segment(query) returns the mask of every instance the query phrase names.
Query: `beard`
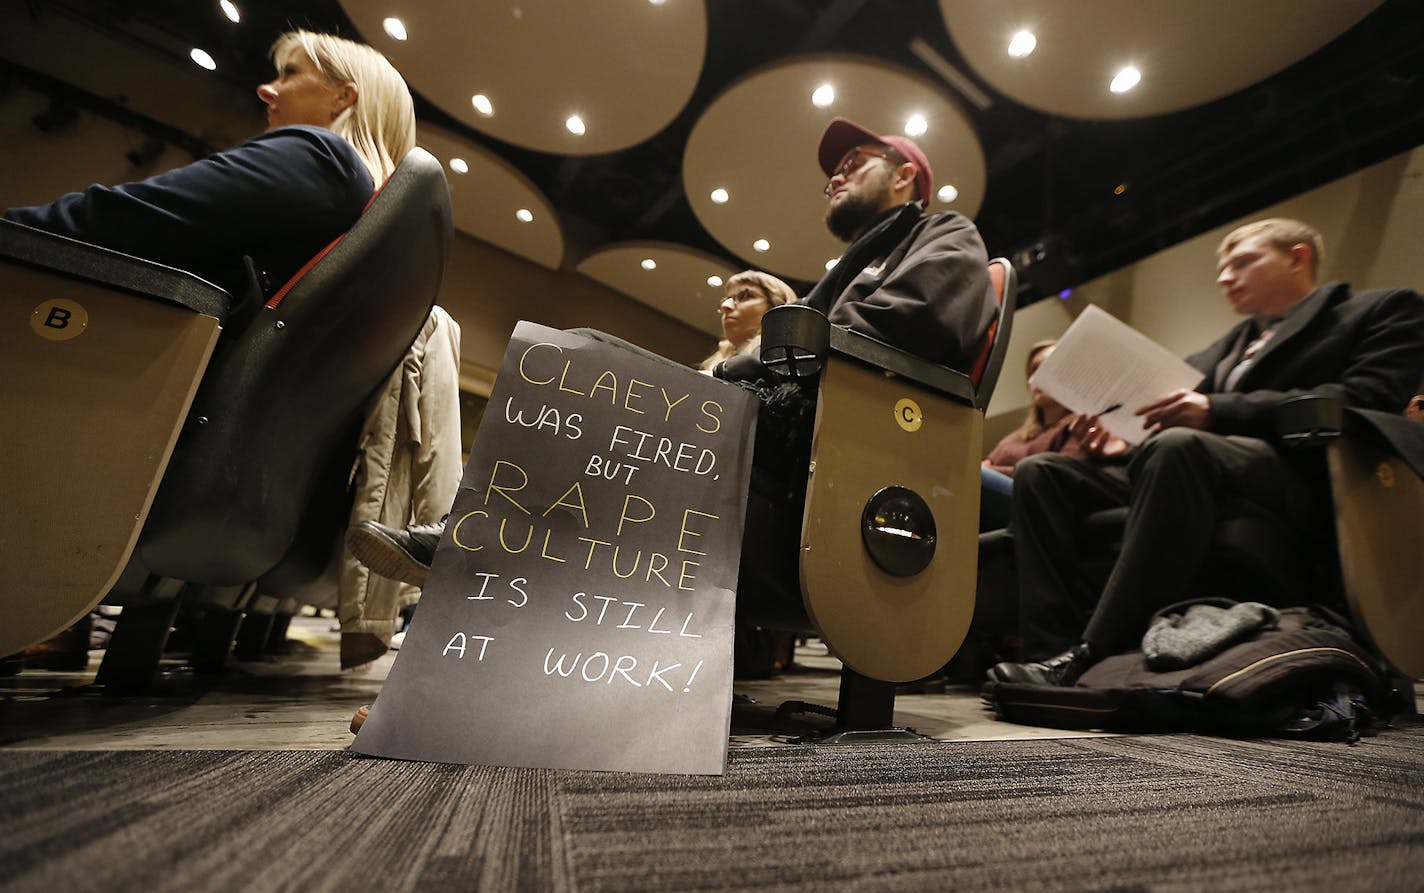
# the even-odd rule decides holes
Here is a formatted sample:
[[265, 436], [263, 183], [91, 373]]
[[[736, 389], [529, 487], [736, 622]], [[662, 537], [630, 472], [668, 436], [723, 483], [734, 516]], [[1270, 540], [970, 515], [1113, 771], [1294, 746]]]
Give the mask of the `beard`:
[[863, 191], [846, 194], [840, 202], [828, 206], [825, 215], [825, 223], [831, 234], [841, 241], [849, 243], [870, 223], [878, 216], [881, 210], [881, 205]]

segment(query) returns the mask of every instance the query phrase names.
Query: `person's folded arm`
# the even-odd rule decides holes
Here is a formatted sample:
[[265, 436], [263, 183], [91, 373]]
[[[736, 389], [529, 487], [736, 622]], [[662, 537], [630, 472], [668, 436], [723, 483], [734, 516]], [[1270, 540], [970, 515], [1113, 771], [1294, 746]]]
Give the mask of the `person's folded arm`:
[[973, 224], [958, 214], [931, 222], [919, 245], [914, 246], [876, 289], [860, 299], [840, 301], [833, 306], [829, 320], [929, 360], [958, 366], [966, 372], [976, 359], [995, 309], [990, 300], [986, 250]]
[[271, 131], [243, 145], [141, 181], [114, 186], [94, 185], [41, 206], [9, 209], [4, 216], [13, 221], [202, 275], [214, 269], [229, 269], [256, 245], [269, 244], [286, 232], [304, 232], [333, 227], [339, 232], [359, 215], [372, 190], [369, 174], [352, 169], [349, 159], [328, 141], [341, 137], [314, 133], [317, 128], [293, 127]]

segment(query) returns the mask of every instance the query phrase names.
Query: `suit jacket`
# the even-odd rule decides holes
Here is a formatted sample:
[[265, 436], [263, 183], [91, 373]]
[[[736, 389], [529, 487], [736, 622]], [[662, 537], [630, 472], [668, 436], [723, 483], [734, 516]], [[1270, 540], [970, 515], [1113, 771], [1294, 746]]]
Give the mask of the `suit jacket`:
[[1188, 363], [1209, 376], [1198, 389], [1209, 395], [1212, 432], [1270, 438], [1274, 433], [1272, 410], [1285, 399], [1310, 393], [1332, 397], [1345, 406], [1400, 414], [1424, 377], [1424, 298], [1410, 289], [1371, 290], [1353, 294], [1346, 283], [1327, 283], [1301, 300], [1231, 392], [1211, 392], [1211, 373], [1249, 331], [1250, 321], [1244, 321], [1204, 350], [1187, 358]]

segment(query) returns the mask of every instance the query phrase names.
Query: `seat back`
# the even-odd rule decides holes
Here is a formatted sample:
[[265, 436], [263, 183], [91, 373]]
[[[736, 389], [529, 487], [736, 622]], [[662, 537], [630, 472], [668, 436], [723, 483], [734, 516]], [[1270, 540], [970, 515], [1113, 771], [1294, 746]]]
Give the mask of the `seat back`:
[[975, 405], [981, 412], [986, 411], [1000, 375], [1011, 334], [1013, 319], [1017, 301], [1017, 281], [1015, 268], [1007, 258], [999, 257], [989, 260], [990, 289], [997, 308], [997, 313], [990, 326], [983, 349], [969, 375], [975, 390]]
[[277, 307], [263, 307], [237, 337], [219, 348], [200, 389], [140, 540], [139, 557], [155, 574], [202, 583], [232, 585], [256, 580], [288, 553], [322, 468], [377, 387], [385, 380], [419, 332], [435, 300], [453, 239], [449, 192], [440, 163], [421, 148], [408, 154], [359, 221], [291, 286]]

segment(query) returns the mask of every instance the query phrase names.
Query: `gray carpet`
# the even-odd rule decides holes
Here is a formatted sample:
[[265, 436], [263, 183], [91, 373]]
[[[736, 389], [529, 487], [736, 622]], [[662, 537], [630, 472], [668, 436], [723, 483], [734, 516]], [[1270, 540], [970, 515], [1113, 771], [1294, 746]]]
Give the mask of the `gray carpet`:
[[680, 890], [716, 889], [913, 890], [1424, 890], [1424, 728], [1414, 725], [1348, 746], [1174, 736], [734, 750], [726, 777], [696, 778], [442, 766], [360, 758], [338, 752], [0, 752], [0, 891], [158, 890]]

